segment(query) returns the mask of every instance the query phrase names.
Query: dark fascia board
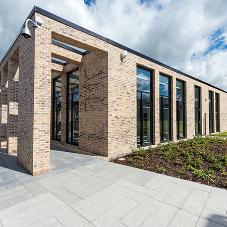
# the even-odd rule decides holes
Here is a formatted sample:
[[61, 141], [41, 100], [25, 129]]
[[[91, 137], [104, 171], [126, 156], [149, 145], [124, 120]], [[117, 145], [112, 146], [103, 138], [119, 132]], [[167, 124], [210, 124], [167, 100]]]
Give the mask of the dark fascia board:
[[[82, 27], [75, 24], [56, 15], [51, 13], [36, 6], [35, 5], [27, 18], [27, 19], [31, 17], [35, 11], [43, 15], [59, 22], [76, 29], [87, 34], [111, 44], [124, 50], [126, 50], [138, 56], [148, 60], [173, 71], [190, 78], [194, 80], [207, 85], [224, 92], [227, 93], [227, 91], [224, 90], [214, 86], [208, 83], [196, 78], [189, 75], [178, 70], [160, 62], [149, 57], [131, 49], [112, 40], [104, 37], [100, 35]], [[20, 34], [20, 30], [16, 38], [3, 58], [0, 64], [1, 64], [7, 54], [16, 40]]]
[[57, 64], [65, 66], [66, 65], [70, 63], [67, 62], [63, 63], [63, 62], [53, 59], [51, 59], [51, 62]]
[[52, 41], [52, 45], [53, 44], [68, 50], [78, 54], [80, 55], [84, 55], [91, 52], [88, 51], [82, 52], [76, 49], [65, 44], [58, 41], [52, 39], [51, 43]]

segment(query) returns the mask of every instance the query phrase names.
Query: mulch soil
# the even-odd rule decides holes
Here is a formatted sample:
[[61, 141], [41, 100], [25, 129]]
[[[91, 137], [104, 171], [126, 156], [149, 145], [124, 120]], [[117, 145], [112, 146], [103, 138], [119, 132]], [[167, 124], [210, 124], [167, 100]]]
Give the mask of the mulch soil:
[[[212, 183], [209, 179], [205, 178], [198, 177], [190, 170], [188, 170], [186, 166], [190, 163], [185, 162], [185, 158], [182, 154], [178, 157], [181, 163], [185, 163], [185, 167], [183, 169], [181, 164], [179, 165], [171, 161], [171, 163], [167, 162], [164, 157], [160, 156], [159, 152], [157, 148], [153, 148], [148, 152], [148, 156], [146, 160], [142, 160], [135, 155], [134, 153], [121, 157], [126, 159], [124, 160], [119, 160], [119, 158], [112, 160], [112, 162], [133, 167], [142, 169], [170, 176], [187, 180], [216, 187], [227, 189], [227, 183], [225, 187], [222, 183], [227, 182], [227, 176], [222, 175], [221, 171], [214, 169], [213, 164], [215, 164], [206, 160], [203, 161], [203, 165], [201, 167], [197, 167], [197, 169], [210, 169], [214, 171], [213, 173], [216, 177]], [[220, 154], [227, 153], [227, 148], [226, 144], [218, 145], [209, 148], [208, 152], [220, 155]], [[183, 170], [185, 175], [178, 175], [177, 171]], [[164, 172], [159, 170], [158, 171], [158, 167], [162, 167], [166, 170]]]

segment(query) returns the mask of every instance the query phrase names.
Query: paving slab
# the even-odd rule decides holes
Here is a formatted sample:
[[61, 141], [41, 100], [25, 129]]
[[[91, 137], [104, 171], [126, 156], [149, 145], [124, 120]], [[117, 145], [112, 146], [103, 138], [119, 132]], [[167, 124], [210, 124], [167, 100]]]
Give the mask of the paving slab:
[[[93, 221], [93, 223], [95, 226], [106, 227], [113, 226], [113, 224], [117, 223], [119, 219], [120, 219], [136, 206], [138, 203], [130, 199], [126, 198], [120, 203], [119, 203], [111, 209], [103, 214], [104, 215], [101, 215]], [[122, 227], [122, 224], [121, 225]]]
[[188, 187], [182, 185], [178, 185], [173, 191], [173, 192], [168, 195], [164, 201], [166, 203], [176, 207], [180, 208], [186, 199], [192, 191], [192, 188], [188, 188]]
[[172, 206], [167, 204], [162, 203], [146, 218], [140, 226], [143, 227], [163, 227], [168, 225], [173, 218], [176, 213], [177, 213], [178, 209], [178, 208]]
[[160, 203], [160, 201], [148, 197], [146, 198], [145, 198], [143, 202], [142, 202], [138, 205], [126, 215], [120, 220], [120, 222], [129, 227], [132, 227], [140, 225], [149, 215]]
[[53, 151], [53, 146], [51, 146], [51, 168], [50, 172], [36, 177], [31, 176], [28, 172], [17, 164], [16, 154], [11, 155], [5, 154], [0, 156], [0, 191], [0, 227], [17, 226], [55, 226], [111, 226], [115, 227], [136, 226], [175, 226], [196, 226], [203, 227], [212, 226], [216, 227], [223, 226], [227, 226], [227, 190], [212, 187], [168, 176], [114, 163], [104, 161], [88, 156], [57, 147]]
[[163, 201], [178, 185], [174, 183], [170, 182], [166, 182], [164, 183], [150, 194], [150, 197], [157, 199], [161, 201]]
[[36, 197], [49, 192], [48, 191], [47, 189], [46, 189], [40, 184], [36, 182], [30, 182], [32, 183], [25, 184], [24, 187], [31, 193], [33, 197]]
[[200, 217], [196, 215], [185, 211], [183, 210], [178, 210], [178, 211], [171, 221], [169, 225], [167, 226], [170, 227], [176, 227], [180, 226], [185, 227], [190, 227], [195, 226], [199, 218]]
[[192, 213], [196, 215], [200, 215], [204, 207], [206, 202], [209, 195], [207, 192], [202, 191], [194, 189], [184, 203], [181, 208], [181, 209]]
[[227, 210], [227, 190], [215, 188], [212, 188], [212, 190], [210, 194], [209, 195], [208, 200], [205, 206], [207, 208], [218, 211], [218, 212], [226, 214]]
[[139, 202], [143, 201], [146, 197], [146, 195], [142, 194], [127, 188], [121, 186], [116, 184], [112, 184], [112, 185], [108, 187], [108, 189], [117, 193], [131, 199], [135, 200], [135, 201]]

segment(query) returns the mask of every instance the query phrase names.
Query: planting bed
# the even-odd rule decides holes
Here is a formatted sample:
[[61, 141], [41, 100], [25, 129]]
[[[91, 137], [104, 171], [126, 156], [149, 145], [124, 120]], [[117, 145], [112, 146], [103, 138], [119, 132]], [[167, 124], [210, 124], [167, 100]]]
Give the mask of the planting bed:
[[114, 159], [112, 162], [126, 165], [172, 176], [200, 183], [227, 189], [227, 140], [223, 137], [215, 137], [209, 136], [203, 137], [199, 136], [187, 141], [181, 140], [178, 142], [169, 142], [166, 144], [160, 144], [155, 148], [151, 148], [147, 149], [141, 148], [137, 150], [132, 150], [132, 154], [127, 155], [123, 157], [125, 160]]

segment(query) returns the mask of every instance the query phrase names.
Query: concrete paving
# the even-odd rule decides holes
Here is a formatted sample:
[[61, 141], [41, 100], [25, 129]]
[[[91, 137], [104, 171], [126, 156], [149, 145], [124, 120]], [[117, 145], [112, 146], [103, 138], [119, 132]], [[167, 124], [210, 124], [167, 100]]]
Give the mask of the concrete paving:
[[0, 227], [27, 226], [74, 226], [102, 226], [125, 227], [142, 226], [163, 227], [167, 226], [172, 227], [185, 227], [189, 226], [206, 227], [216, 227], [227, 226], [227, 190], [220, 189], [188, 181], [130, 167], [103, 161], [86, 155], [75, 153], [69, 150], [51, 145], [51, 159], [50, 172], [42, 175], [33, 177], [16, 162], [16, 154], [10, 155], [6, 154], [2, 148], [0, 151]]

